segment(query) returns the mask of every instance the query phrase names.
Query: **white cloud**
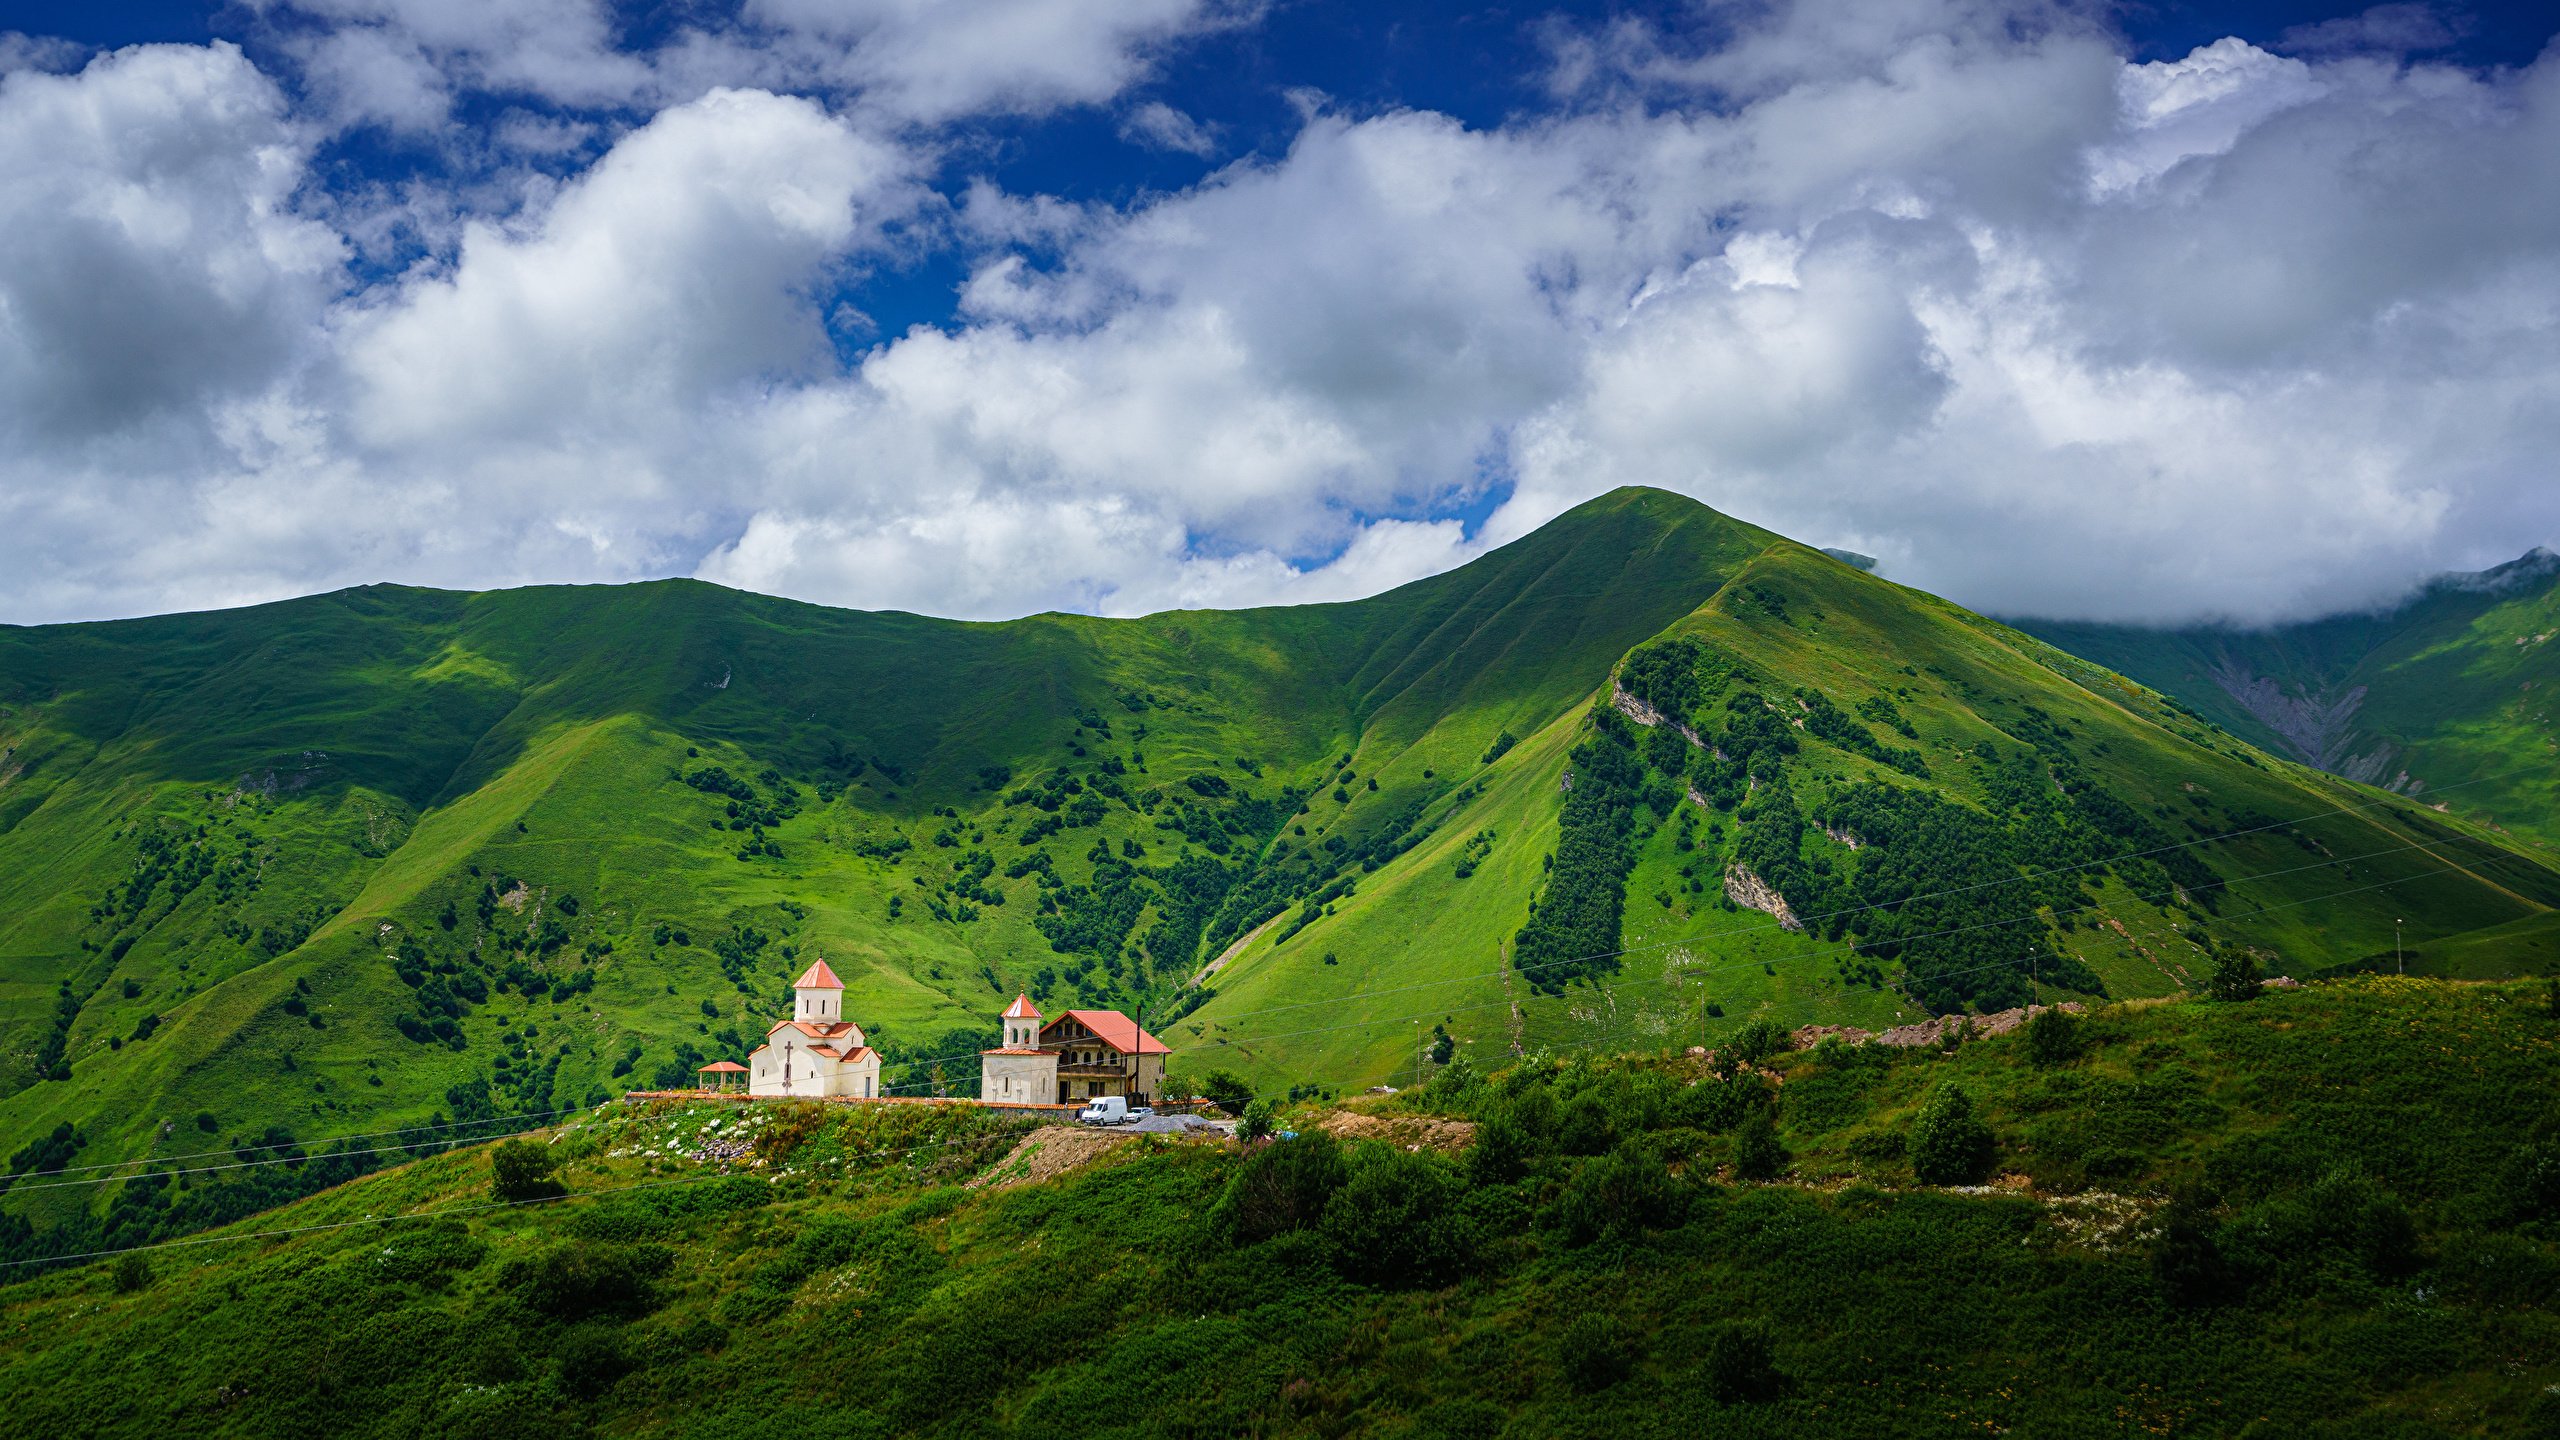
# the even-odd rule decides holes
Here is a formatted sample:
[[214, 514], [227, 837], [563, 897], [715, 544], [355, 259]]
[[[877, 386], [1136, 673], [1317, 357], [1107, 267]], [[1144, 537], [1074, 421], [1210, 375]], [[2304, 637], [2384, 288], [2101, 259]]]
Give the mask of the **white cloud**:
[[[2059, 8], [1829, 1], [1748, 10], [1713, 44], [1624, 24], [1558, 42], [1567, 107], [1482, 131], [1427, 112], [1308, 113], [1291, 148], [1123, 208], [968, 183], [954, 202], [925, 189], [942, 115], [1109, 101], [1178, 36], [1231, 12], [1199, 4], [1099, 8], [1023, 3], [989, 8], [764, 5], [743, 29], [678, 37], [635, 79], [528, 38], [512, 84], [684, 98], [635, 125], [517, 114], [513, 151], [599, 156], [569, 176], [362, 204], [311, 191], [292, 116], [236, 51], [132, 52], [67, 78], [20, 71], [0, 85], [0, 471], [0, 600], [13, 620], [162, 608], [384, 578], [467, 585], [688, 573], [819, 600], [977, 616], [1336, 598], [1445, 568], [1617, 483], [1670, 486], [1803, 539], [1881, 554], [1890, 572], [1986, 609], [2116, 617], [2302, 614], [2383, 597], [2426, 569], [2483, 563], [2560, 535], [2560, 413], [2560, 58], [2493, 73], [2324, 51], [2287, 59], [2233, 39], [2144, 66]], [[840, 286], [899, 245], [944, 245], [970, 272], [955, 316], [840, 356], [825, 332]], [[500, 62], [451, 59], [511, 23], [610, 45], [568, 5], [423, 18], [386, 0], [313, 0], [418, 44], [455, 86], [494, 87]], [[341, 294], [340, 242], [314, 215], [377, 254], [387, 228], [430, 238], [410, 272]], [[811, 73], [831, 44], [834, 107], [695, 79]], [[1053, 42], [965, 46], [952, 17], [1010, 17]], [[1438, 515], [1505, 485], [1510, 494], [1473, 540]]]
[[805, 287], [907, 203], [899, 154], [852, 132], [810, 103], [753, 92], [720, 91], [660, 115], [624, 139], [541, 214], [510, 225], [472, 224], [449, 271], [421, 273], [347, 326], [345, 357], [356, 387], [350, 411], [355, 433], [369, 445], [395, 446], [440, 436], [493, 440], [535, 434], [581, 436], [700, 408], [736, 385], [809, 376], [827, 363], [827, 340], [805, 296]]
[[1187, 154], [1206, 159], [1216, 152], [1217, 142], [1212, 129], [1179, 110], [1160, 101], [1141, 104], [1124, 119], [1120, 132], [1123, 138], [1147, 148]]
[[333, 234], [290, 213], [303, 159], [276, 90], [229, 45], [206, 48], [151, 46], [100, 57], [74, 76], [22, 70], [0, 77], [0, 436], [19, 446], [90, 436], [197, 411], [217, 397], [254, 391], [292, 362], [334, 281], [341, 250]]

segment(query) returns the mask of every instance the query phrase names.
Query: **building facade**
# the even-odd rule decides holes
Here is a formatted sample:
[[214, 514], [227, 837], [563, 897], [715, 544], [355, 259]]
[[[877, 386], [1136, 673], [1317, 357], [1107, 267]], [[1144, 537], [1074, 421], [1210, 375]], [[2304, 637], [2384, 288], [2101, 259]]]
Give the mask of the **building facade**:
[[877, 1098], [882, 1060], [868, 1045], [859, 1027], [842, 1016], [842, 983], [820, 957], [795, 983], [795, 1015], [771, 1027], [766, 1042], [750, 1055], [749, 1093], [759, 1096], [776, 1096]]
[[1002, 1015], [1003, 1045], [982, 1053], [981, 1100], [992, 1102], [1072, 1104], [1115, 1094], [1143, 1104], [1161, 1092], [1168, 1047], [1119, 1011], [1071, 1010], [1047, 1021], [1023, 994]]

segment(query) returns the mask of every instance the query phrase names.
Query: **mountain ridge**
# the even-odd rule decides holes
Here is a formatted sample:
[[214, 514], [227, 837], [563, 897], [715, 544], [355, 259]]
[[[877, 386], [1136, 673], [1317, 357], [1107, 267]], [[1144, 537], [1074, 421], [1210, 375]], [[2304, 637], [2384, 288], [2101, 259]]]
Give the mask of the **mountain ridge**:
[[[2034, 637], [1662, 491], [1606, 495], [1465, 566], [1357, 601], [1113, 619], [1058, 614], [987, 623], [832, 609], [685, 581], [464, 593], [375, 586], [248, 610], [0, 632], [0, 1152], [37, 1166], [51, 1134], [99, 1159], [174, 1152], [186, 1141], [536, 1114], [683, 1077], [754, 1042], [807, 952], [826, 956], [903, 1086], [966, 1090], [979, 1037], [1009, 998], [1144, 1011], [1192, 1078], [1218, 1068], [1301, 1089], [1374, 1085], [1442, 1055], [1665, 1045], [1762, 1019], [1885, 1027], [1938, 1009], [2191, 990], [2235, 952], [2271, 969], [2317, 970], [2388, 953], [2398, 917], [2429, 962], [2509, 972], [2541, 955], [2560, 874], [2458, 817], [2270, 759], [2152, 691]], [[181, 1225], [184, 1216], [118, 1197], [96, 1214], [51, 1191], [6, 1200], [25, 1246], [67, 1241], [87, 1225]], [[1701, 736], [1665, 747], [1611, 705], [1627, 689]], [[1771, 894], [1806, 920], [1802, 932], [1751, 923]]]

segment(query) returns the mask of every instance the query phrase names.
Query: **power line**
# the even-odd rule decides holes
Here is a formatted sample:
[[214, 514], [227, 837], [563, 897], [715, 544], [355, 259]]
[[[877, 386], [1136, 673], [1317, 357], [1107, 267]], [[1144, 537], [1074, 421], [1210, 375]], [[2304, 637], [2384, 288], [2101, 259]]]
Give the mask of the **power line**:
[[[374, 1217], [233, 1234], [191, 1237], [120, 1248], [0, 1262], [0, 1269], [46, 1264], [65, 1265], [133, 1253], [247, 1240], [275, 1239], [374, 1225], [450, 1218], [455, 1216], [704, 1183], [715, 1179], [736, 1178], [734, 1171], [649, 1182], [565, 1195], [481, 1203], [407, 1215]], [[2454, 872], [2461, 867], [2451, 864], [2435, 870], [2252, 910], [2247, 915], [2260, 915]], [[921, 1151], [984, 1143], [991, 1136], [972, 1136], [866, 1153], [864, 1159], [875, 1160]], [[1567, 1049], [1588, 1048], [1620, 1037], [1603, 1035], [1561, 1047]], [[2014, 968], [2009, 962], [1997, 962], [1955, 974]], [[1367, 1024], [1401, 1023], [1407, 1016], [1390, 1021], [1372, 1021]]]
[[[475, 1126], [511, 1123], [577, 1113], [587, 1107], [580, 1106], [541, 1112], [483, 1118], [376, 1132], [362, 1132], [319, 1139], [264, 1142], [170, 1156], [146, 1156], [118, 1162], [106, 1162], [27, 1173], [58, 1174], [129, 1167], [133, 1165], [174, 1163], [217, 1155], [239, 1154], [273, 1149], [343, 1143], [350, 1140], [373, 1139]], [[322, 1154], [295, 1158], [326, 1158]]]
[[[106, 1250], [30, 1258], [0, 1262], [0, 1268], [69, 1263], [138, 1252], [249, 1240], [277, 1238], [378, 1224], [440, 1219], [461, 1215], [676, 1186], [698, 1184], [717, 1179], [740, 1178], [736, 1172], [723, 1172], [663, 1181], [655, 1181], [563, 1195], [481, 1203], [405, 1215], [383, 1216], [243, 1233], [190, 1237]], [[981, 1142], [993, 1137], [973, 1136], [867, 1153], [864, 1159], [880, 1159], [895, 1155]]]
[[[2431, 841], [2419, 840], [2405, 844], [2345, 857], [2333, 857], [2316, 863], [2233, 878], [2218, 878], [2210, 884], [2194, 888], [2228, 890], [2230, 886], [2357, 863], [2390, 855], [2426, 849]], [[1463, 975], [1413, 985], [1365, 991], [1356, 991], [1318, 1001], [1288, 1003], [1243, 1013], [1233, 1018], [1240, 1019], [1317, 1006], [1337, 1006], [1351, 1001], [1387, 995], [1408, 993], [1441, 985], [1471, 983], [1483, 977], [1476, 975]], [[1558, 965], [1579, 964], [1593, 958], [1606, 958], [1703, 943], [1726, 936], [1768, 930], [1777, 924], [1773, 922], [1730, 927], [1700, 935], [1612, 952], [1602, 956], [1551, 962], [1541, 965], [1512, 967], [1522, 973]], [[1976, 924], [1890, 938], [1886, 943], [1905, 944], [1914, 941], [1972, 933], [2041, 918], [2043, 912], [2040, 908]], [[1245, 1037], [1241, 1040], [1231, 1037], [1222, 1041], [1205, 1041], [1191, 1046], [1168, 1046], [1170, 1053], [1183, 1053], [1206, 1049], [1222, 1044], [1230, 1046], [1309, 1034], [1331, 1033], [1373, 1022], [1358, 1022], [1354, 1025], [1330, 1027]], [[1692, 969], [1685, 974], [1707, 974], [1746, 968], [1764, 961], [1735, 961], [1727, 965]], [[900, 1063], [910, 1065], [924, 1065], [965, 1058], [976, 1051], [921, 1058]], [[1435, 1013], [1463, 1013], [1476, 1009], [1499, 1008], [1510, 1002], [1502, 1001], [1454, 1008], [1436, 1006]], [[1846, 950], [1851, 953], [1859, 952], [1861, 942], [1851, 941], [1817, 942], [1824, 951]], [[1915, 895], [1890, 904], [1895, 905], [1907, 904], [1911, 901], [1983, 888], [1985, 885], [1973, 885], [1927, 895]], [[2176, 896], [2184, 887], [2174, 887], [2170, 890], [2149, 895], [2135, 895], [2134, 900], [2153, 903]], [[1879, 904], [1845, 909], [1812, 918], [1823, 919], [1892, 906]], [[932, 1080], [915, 1080], [883, 1090], [910, 1090], [934, 1084]], [[2460, 866], [2448, 866], [2443, 869], [2426, 873], [2430, 876], [2459, 870]], [[2229, 836], [2217, 836], [2188, 843], [2200, 846]], [[2456, 838], [2479, 844], [2490, 843], [2477, 837], [2457, 836]], [[2249, 914], [2267, 913], [2273, 909], [2290, 908], [2289, 905], [2266, 907]], [[2089, 904], [2071, 912], [2076, 914], [2097, 907]], [[1956, 971], [1945, 974], [1969, 974], [1975, 971]], [[2166, 853], [2165, 849], [2146, 853], [2152, 854]], [[1400, 1021], [1417, 1017], [1395, 1017]], [[2361, 893], [2348, 891], [2341, 894]], [[1991, 884], [2008, 882], [1985, 882]]]

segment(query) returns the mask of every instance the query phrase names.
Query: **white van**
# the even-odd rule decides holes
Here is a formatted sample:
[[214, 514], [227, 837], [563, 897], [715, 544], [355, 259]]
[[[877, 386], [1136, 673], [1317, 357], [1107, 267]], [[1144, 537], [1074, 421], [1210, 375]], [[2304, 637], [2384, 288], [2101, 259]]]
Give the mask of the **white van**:
[[1100, 1096], [1092, 1099], [1077, 1115], [1077, 1122], [1088, 1125], [1116, 1125], [1127, 1123], [1130, 1118], [1126, 1098], [1121, 1096]]

